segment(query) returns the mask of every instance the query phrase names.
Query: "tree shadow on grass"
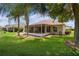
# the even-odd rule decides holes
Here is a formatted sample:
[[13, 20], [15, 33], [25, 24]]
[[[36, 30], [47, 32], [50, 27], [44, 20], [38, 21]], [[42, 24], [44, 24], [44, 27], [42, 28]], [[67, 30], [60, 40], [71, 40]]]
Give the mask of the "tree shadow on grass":
[[73, 37], [64, 36], [60, 37], [62, 36], [55, 37], [55, 36], [48, 37], [38, 38], [34, 38], [34, 40], [26, 40], [24, 41], [14, 36], [3, 36], [5, 37], [0, 37], [0, 55], [6, 55], [4, 56], [8, 55], [12, 56], [11, 55], [17, 56], [15, 55], [22, 56], [31, 56], [29, 55], [34, 56], [41, 56], [39, 55], [44, 56], [50, 56], [48, 55], [53, 56], [60, 56], [63, 55], [61, 56], [65, 55], [79, 55], [78, 53], [76, 54], [76, 52], [75, 52], [69, 48], [64, 45], [64, 41], [68, 39], [73, 39]]

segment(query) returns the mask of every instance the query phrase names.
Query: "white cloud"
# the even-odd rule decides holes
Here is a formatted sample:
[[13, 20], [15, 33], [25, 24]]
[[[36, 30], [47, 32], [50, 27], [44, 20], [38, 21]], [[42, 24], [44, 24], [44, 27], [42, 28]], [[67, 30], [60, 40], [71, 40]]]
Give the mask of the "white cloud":
[[[51, 18], [47, 16], [43, 17], [42, 18], [40, 14], [34, 14], [36, 15], [31, 15], [30, 18], [29, 22], [30, 20], [30, 24], [33, 23], [40, 21], [40, 20], [51, 19]], [[0, 26], [6, 26], [4, 25], [8, 24], [8, 18], [4, 16], [2, 16], [4, 17], [0, 16]], [[66, 23], [66, 25], [74, 27], [74, 21], [70, 21]], [[24, 23], [23, 18], [21, 18], [21, 23]], [[11, 23], [12, 24], [15, 22], [12, 20]]]

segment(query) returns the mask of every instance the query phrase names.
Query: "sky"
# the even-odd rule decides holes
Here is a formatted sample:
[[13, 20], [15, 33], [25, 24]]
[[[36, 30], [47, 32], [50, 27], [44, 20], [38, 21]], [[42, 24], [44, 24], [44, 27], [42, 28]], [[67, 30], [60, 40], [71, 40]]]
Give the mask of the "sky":
[[[42, 20], [47, 20], [51, 19], [49, 16], [46, 16], [44, 17], [39, 14], [33, 14], [35, 15], [31, 15], [29, 16], [29, 20], [30, 24], [38, 22]], [[0, 26], [4, 26], [3, 27], [6, 25], [8, 25], [8, 18], [4, 16], [0, 16]], [[71, 20], [65, 23], [67, 26], [70, 26], [74, 28], [74, 22], [75, 21]], [[24, 18], [22, 17], [20, 17], [20, 23], [25, 23]], [[10, 24], [15, 24], [14, 20], [11, 20]], [[53, 20], [54, 19], [52, 19], [52, 20]]]

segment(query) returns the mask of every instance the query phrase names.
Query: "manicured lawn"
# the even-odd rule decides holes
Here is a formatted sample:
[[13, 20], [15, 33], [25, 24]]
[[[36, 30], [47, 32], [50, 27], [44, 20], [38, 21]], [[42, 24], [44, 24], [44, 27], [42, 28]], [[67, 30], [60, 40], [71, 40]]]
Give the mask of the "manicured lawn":
[[[15, 33], [11, 33], [7, 32], [8, 33], [3, 34], [5, 33], [0, 33], [0, 55], [16, 55], [14, 56], [19, 55], [26, 55], [24, 56], [29, 55], [79, 55], [79, 52], [78, 51], [76, 52], [71, 49], [71, 48], [68, 47], [63, 43], [67, 40], [73, 40], [73, 32], [71, 35], [59, 36], [50, 36], [43, 38], [36, 38], [32, 37], [34, 38], [30, 37], [23, 39], [16, 37], [16, 34]], [[34, 40], [31, 40], [32, 39]]]

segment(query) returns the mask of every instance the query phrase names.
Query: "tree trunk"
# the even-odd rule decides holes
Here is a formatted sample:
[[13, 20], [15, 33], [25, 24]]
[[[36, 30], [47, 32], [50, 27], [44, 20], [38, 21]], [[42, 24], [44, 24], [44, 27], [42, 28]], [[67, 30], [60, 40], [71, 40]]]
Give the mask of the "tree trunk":
[[75, 45], [76, 46], [78, 46], [79, 42], [79, 8], [77, 4], [70, 4], [72, 5], [72, 9], [74, 14], [75, 20], [75, 30], [74, 37], [75, 41], [74, 39]]
[[28, 36], [29, 30], [29, 19], [28, 15], [25, 14], [25, 22], [26, 20], [25, 32], [27, 32], [27, 36]]
[[18, 36], [20, 36], [20, 30], [19, 32], [20, 26], [20, 20], [18, 15], [17, 19], [18, 23]]

